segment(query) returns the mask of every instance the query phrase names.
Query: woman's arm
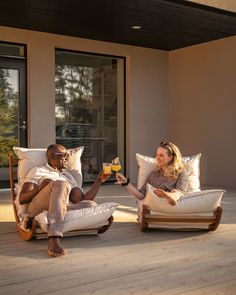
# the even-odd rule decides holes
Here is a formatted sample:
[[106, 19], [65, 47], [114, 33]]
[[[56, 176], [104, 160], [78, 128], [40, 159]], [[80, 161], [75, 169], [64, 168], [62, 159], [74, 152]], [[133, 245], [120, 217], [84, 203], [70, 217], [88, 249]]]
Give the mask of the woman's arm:
[[[127, 189], [129, 193], [139, 200], [142, 200], [144, 197], [144, 195], [134, 186], [130, 183], [127, 185]], [[117, 173], [116, 176], [116, 178], [119, 184], [124, 184], [128, 182], [127, 178], [123, 175], [121, 173]]]
[[184, 170], [179, 173], [178, 178], [176, 182], [175, 189], [172, 189], [171, 192], [167, 192], [161, 189], [155, 189], [154, 192], [158, 197], [167, 199], [170, 205], [176, 205], [178, 200], [183, 196], [185, 191], [187, 191], [188, 179], [186, 172]]
[[169, 204], [173, 206], [177, 204], [177, 202], [183, 194], [181, 191], [174, 189], [170, 192], [167, 192], [161, 189], [155, 189], [154, 192], [158, 197], [162, 198], [166, 198], [168, 200]]

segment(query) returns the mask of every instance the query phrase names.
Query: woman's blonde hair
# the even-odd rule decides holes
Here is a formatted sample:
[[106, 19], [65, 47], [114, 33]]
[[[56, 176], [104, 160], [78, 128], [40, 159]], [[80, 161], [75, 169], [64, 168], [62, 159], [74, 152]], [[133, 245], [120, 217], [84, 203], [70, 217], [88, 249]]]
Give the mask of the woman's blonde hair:
[[168, 170], [169, 177], [170, 176], [174, 178], [177, 178], [179, 173], [184, 167], [184, 165], [182, 161], [182, 156], [180, 151], [178, 147], [174, 144], [170, 142], [166, 142], [164, 141], [160, 143], [159, 146], [160, 147], [164, 148], [168, 152], [168, 156], [173, 157], [173, 158], [169, 164], [168, 168], [169, 172]]

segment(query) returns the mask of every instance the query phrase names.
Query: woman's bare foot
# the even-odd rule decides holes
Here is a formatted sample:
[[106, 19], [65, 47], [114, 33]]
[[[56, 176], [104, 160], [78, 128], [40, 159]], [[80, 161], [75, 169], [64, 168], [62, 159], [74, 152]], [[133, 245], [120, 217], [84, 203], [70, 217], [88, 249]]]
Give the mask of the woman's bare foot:
[[54, 257], [62, 256], [66, 254], [66, 252], [62, 247], [60, 243], [60, 238], [58, 237], [49, 237], [48, 242], [48, 255]]
[[173, 206], [176, 205], [177, 201], [176, 203], [175, 197], [174, 199], [172, 195], [171, 194], [173, 193], [169, 193], [161, 189], [155, 189], [154, 192], [157, 196], [161, 198], [165, 198], [167, 199], [169, 204]]

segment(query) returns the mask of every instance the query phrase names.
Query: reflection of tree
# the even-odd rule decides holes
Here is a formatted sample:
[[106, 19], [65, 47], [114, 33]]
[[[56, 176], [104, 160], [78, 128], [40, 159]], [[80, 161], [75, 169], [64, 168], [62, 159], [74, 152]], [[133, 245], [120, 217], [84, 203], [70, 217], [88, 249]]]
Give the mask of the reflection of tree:
[[91, 106], [92, 102], [92, 80], [93, 72], [92, 68], [87, 67], [64, 65], [56, 65], [56, 77], [55, 81], [56, 87], [56, 117], [57, 125], [60, 125], [66, 122], [67, 123], [71, 122], [76, 123], [91, 123], [92, 118], [89, 110]]
[[0, 69], [0, 167], [8, 166], [8, 154], [12, 147], [17, 144], [17, 140], [15, 136], [15, 133], [17, 129], [17, 101], [18, 93], [14, 91], [14, 89], [8, 81], [10, 75], [8, 70]]

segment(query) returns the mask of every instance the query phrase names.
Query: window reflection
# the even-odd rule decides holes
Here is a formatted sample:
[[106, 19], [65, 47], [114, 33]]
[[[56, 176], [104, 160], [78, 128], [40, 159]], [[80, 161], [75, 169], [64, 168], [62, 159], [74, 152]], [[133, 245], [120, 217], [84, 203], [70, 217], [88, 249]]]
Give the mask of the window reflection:
[[[18, 112], [19, 90], [19, 75], [18, 70], [0, 68], [0, 168], [8, 167], [8, 157], [9, 151], [12, 150], [12, 147], [18, 145]], [[1, 175], [3, 172], [2, 180], [7, 179], [8, 175], [8, 168], [4, 173], [4, 169], [1, 169]]]
[[62, 144], [68, 148], [77, 147], [82, 145], [85, 146], [82, 162], [84, 180], [89, 181], [95, 179], [98, 173], [102, 168], [102, 162], [111, 162], [113, 158], [119, 156], [123, 161], [123, 142], [124, 132], [120, 126], [118, 129], [118, 122], [123, 121], [123, 91], [118, 90], [118, 85], [123, 85], [123, 59], [74, 53], [68, 52], [56, 51], [56, 70], [55, 81], [56, 103], [55, 107], [56, 121], [56, 142]]

